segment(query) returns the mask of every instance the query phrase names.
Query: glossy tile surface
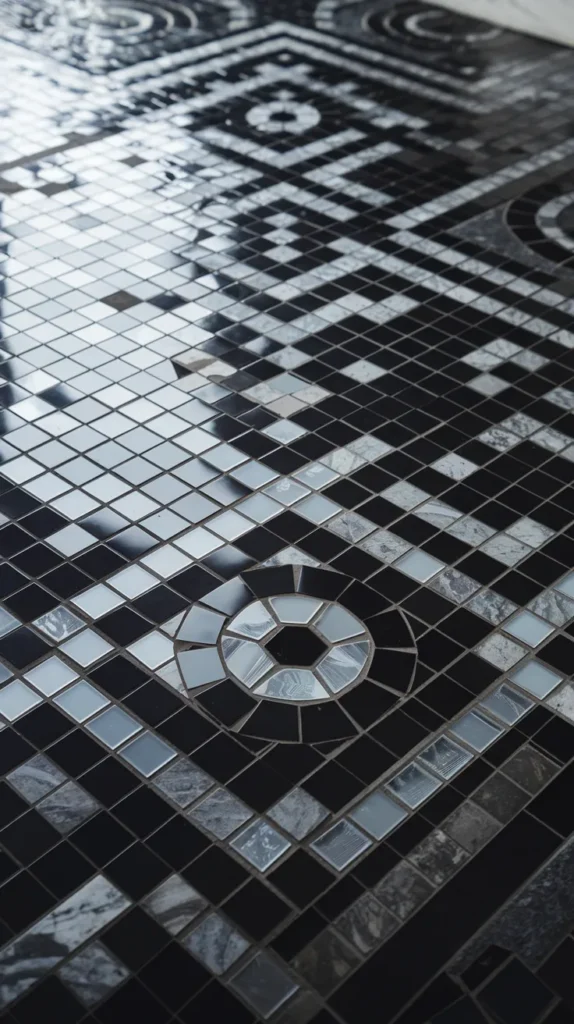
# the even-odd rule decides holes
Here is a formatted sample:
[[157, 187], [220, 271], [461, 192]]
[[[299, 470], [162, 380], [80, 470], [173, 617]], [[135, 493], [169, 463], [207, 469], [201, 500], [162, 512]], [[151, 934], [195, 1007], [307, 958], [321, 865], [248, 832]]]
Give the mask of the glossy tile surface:
[[343, 1024], [383, 1019], [387, 1024], [565, 1024], [574, 1017], [571, 972], [573, 940], [574, 634], [574, 248], [572, 52], [413, 0], [128, 0], [0, 1], [3, 82], [0, 162], [0, 1007], [9, 1024], [41, 1018], [104, 1024], [136, 1018], [173, 1024], [201, 1021]]

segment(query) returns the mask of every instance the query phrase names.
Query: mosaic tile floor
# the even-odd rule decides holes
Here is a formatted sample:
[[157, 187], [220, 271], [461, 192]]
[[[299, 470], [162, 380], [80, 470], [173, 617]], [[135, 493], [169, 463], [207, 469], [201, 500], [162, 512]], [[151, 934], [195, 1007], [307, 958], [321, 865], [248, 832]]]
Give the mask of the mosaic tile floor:
[[0, 0], [2, 19], [0, 449], [0, 826], [0, 1015], [7, 1024], [34, 1024], [47, 1013], [60, 1024], [204, 1024], [276, 1024], [572, 1024], [574, 1020], [574, 684], [574, 276], [574, 53], [408, 0], [261, 0], [110, 0], [96, 19], [37, 0]]

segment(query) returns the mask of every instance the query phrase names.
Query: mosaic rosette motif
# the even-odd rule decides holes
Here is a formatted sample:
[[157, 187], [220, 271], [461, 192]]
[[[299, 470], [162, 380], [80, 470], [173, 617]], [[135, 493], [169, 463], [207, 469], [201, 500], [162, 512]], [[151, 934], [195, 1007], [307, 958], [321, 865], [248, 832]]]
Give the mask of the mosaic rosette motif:
[[535, 255], [555, 265], [556, 270], [574, 271], [574, 193], [572, 175], [568, 174], [552, 182], [538, 185], [511, 202], [506, 212], [506, 223], [516, 237]]
[[381, 715], [412, 690], [416, 660], [416, 644], [406, 616], [369, 587], [335, 571], [291, 565], [250, 570], [205, 594], [185, 615], [175, 638], [176, 660], [188, 697], [219, 723], [240, 734], [274, 741], [319, 743], [350, 738], [361, 732], [361, 706], [375, 702]]
[[434, 49], [443, 50], [450, 46], [456, 49], [465, 49], [491, 43], [501, 35], [502, 31], [499, 27], [440, 8], [436, 8], [416, 0], [412, 0], [386, 10], [376, 7], [367, 17], [366, 22], [369, 29], [378, 34], [426, 49]]
[[188, 3], [184, 0], [52, 0], [29, 0], [16, 6], [8, 0], [0, 0], [4, 38], [53, 57], [60, 61], [92, 73], [108, 72], [204, 42], [211, 38], [248, 27], [254, 18], [251, 8], [240, 0], [194, 0]]

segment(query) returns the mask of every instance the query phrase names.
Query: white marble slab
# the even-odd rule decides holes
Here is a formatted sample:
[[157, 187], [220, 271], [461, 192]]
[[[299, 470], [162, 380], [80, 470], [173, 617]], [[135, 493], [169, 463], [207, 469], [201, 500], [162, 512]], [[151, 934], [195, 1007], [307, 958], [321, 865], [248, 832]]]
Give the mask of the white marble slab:
[[574, 46], [574, 0], [431, 0], [434, 6], [441, 6], [465, 15], [486, 20], [518, 32], [523, 32], [565, 45]]

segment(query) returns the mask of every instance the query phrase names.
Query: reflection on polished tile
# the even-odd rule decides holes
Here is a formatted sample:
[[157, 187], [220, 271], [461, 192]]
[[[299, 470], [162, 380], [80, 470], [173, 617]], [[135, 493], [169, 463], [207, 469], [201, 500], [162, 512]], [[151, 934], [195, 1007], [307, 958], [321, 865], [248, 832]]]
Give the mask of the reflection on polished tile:
[[327, 609], [320, 617], [316, 624], [318, 632], [328, 640], [332, 642], [338, 642], [355, 636], [364, 631], [364, 628], [359, 620], [353, 615], [341, 606], [331, 605]]
[[450, 727], [452, 733], [464, 741], [473, 749], [479, 751], [485, 750], [501, 733], [501, 729], [490, 720], [475, 712], [471, 712], [465, 715]]
[[182, 641], [203, 644], [211, 644], [216, 642], [225, 621], [225, 616], [204, 608], [196, 606], [187, 615], [177, 633], [177, 638]]
[[543, 698], [549, 693], [562, 681], [562, 677], [536, 661], [532, 661], [510, 674], [510, 678], [522, 688], [536, 697]]
[[446, 737], [441, 737], [419, 754], [420, 760], [428, 767], [433, 769], [439, 775], [445, 779], [449, 779], [459, 772], [471, 758], [471, 753], [454, 743]]
[[253, 813], [245, 804], [224, 789], [217, 789], [198, 804], [189, 813], [189, 818], [220, 839], [224, 839], [252, 817]]
[[225, 678], [225, 671], [216, 648], [200, 648], [190, 651], [181, 651], [177, 659], [186, 686], [191, 689]]
[[326, 691], [320, 683], [314, 673], [307, 669], [293, 668], [291, 669], [281, 669], [271, 675], [261, 684], [257, 688], [255, 693], [288, 701], [299, 701], [325, 699]]
[[289, 848], [290, 844], [284, 837], [264, 821], [260, 820], [250, 825], [232, 840], [231, 847], [247, 860], [259, 871], [264, 872]]
[[317, 667], [317, 671], [332, 693], [336, 693], [355, 680], [366, 664], [370, 647], [367, 640], [359, 643], [345, 644], [333, 648], [322, 660]]
[[231, 979], [231, 986], [262, 1019], [266, 1020], [295, 994], [299, 987], [292, 979], [283, 968], [279, 967], [271, 958], [264, 953], [259, 954]]
[[341, 820], [313, 842], [311, 846], [321, 858], [338, 870], [341, 871], [371, 845], [371, 840], [347, 821]]
[[415, 808], [441, 785], [438, 780], [423, 770], [415, 764], [411, 764], [400, 773], [389, 781], [388, 785], [393, 794], [400, 798], [408, 807]]
[[269, 810], [268, 814], [282, 829], [290, 834], [296, 839], [301, 840], [318, 826], [328, 815], [328, 811], [316, 800], [302, 789], [298, 788], [287, 795]]
[[574, 724], [574, 539], [572, 494], [574, 386], [573, 51], [414, 0], [137, 0], [117, 5], [106, 0], [0, 0], [2, 103], [0, 190], [0, 927], [0, 1003], [5, 1019], [23, 1024], [40, 1017], [114, 1024], [135, 1015], [155, 1021], [296, 1024], [382, 1020], [439, 1024], [483, 1014], [503, 1024], [553, 1024], [569, 1013], [573, 857], [569, 852]]
[[259, 640], [266, 636], [275, 626], [273, 618], [265, 607], [261, 602], [256, 602], [246, 608], [231, 620], [228, 627], [233, 632], [252, 639]]
[[379, 790], [375, 790], [355, 808], [350, 817], [375, 839], [380, 840], [402, 821], [407, 815], [406, 811], [392, 800], [384, 793]]
[[222, 650], [225, 663], [230, 672], [236, 676], [243, 683], [250, 688], [254, 687], [260, 678], [273, 667], [274, 662], [260, 646], [252, 641], [240, 640], [225, 636], [222, 642]]
[[303, 624], [307, 623], [312, 619], [322, 606], [322, 602], [316, 599], [297, 595], [292, 595], [288, 596], [272, 598], [270, 603], [279, 621], [283, 623], [299, 623]]

